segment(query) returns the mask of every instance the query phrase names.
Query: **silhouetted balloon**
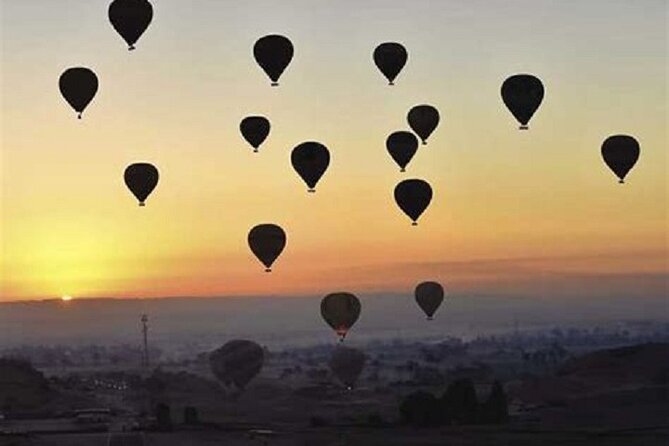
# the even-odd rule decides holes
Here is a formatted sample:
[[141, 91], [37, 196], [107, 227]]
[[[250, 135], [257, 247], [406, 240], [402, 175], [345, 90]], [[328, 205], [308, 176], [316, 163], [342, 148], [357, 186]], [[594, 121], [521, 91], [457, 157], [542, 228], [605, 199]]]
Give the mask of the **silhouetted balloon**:
[[92, 70], [82, 67], [74, 67], [66, 70], [62, 73], [59, 79], [59, 88], [61, 93], [70, 106], [78, 113], [78, 117], [80, 120], [84, 110], [94, 97], [98, 89], [98, 79], [96, 75]]
[[418, 179], [409, 179], [401, 182], [395, 187], [394, 194], [395, 201], [403, 212], [412, 219], [412, 225], [417, 225], [417, 220], [428, 206], [430, 204], [433, 194], [431, 186], [426, 181]]
[[386, 141], [386, 147], [391, 156], [400, 167], [402, 172], [404, 172], [406, 166], [413, 157], [417, 150], [418, 146], [418, 140], [411, 132], [403, 131], [398, 131], [389, 135]]
[[342, 342], [345, 337], [349, 329], [352, 327], [359, 317], [361, 309], [361, 304], [357, 297], [351, 293], [341, 292], [329, 294], [322, 299], [321, 304], [321, 314], [323, 318], [335, 331]]
[[504, 103], [521, 125], [519, 129], [524, 130], [529, 129], [527, 125], [529, 121], [542, 102], [544, 95], [544, 87], [540, 79], [532, 75], [526, 74], [518, 74], [510, 77], [505, 80], [501, 88], [501, 93]]
[[157, 185], [159, 178], [159, 172], [157, 168], [151, 164], [147, 163], [135, 163], [130, 165], [125, 169], [124, 176], [125, 184], [139, 201], [139, 206], [145, 206], [145, 201]]
[[244, 389], [249, 382], [259, 373], [263, 365], [264, 359], [264, 352], [261, 346], [252, 341], [246, 340], [231, 340], [218, 349], [212, 352], [209, 358], [211, 370], [217, 379], [227, 386], [234, 385], [240, 389]]
[[317, 142], [306, 142], [300, 144], [294, 148], [291, 154], [291, 162], [293, 167], [309, 187], [308, 192], [315, 192], [315, 187], [318, 182], [329, 166], [330, 156], [328, 149], [323, 145]]
[[270, 130], [270, 123], [267, 118], [260, 116], [250, 116], [243, 119], [240, 124], [240, 130], [243, 136], [250, 145], [254, 148], [254, 152], [258, 152], [259, 146], [264, 142], [268, 135]]
[[603, 143], [601, 149], [603, 158], [608, 167], [612, 170], [619, 179], [619, 183], [624, 183], [624, 178], [637, 162], [640, 154], [640, 145], [634, 137], [627, 135], [615, 135], [607, 138]]
[[399, 43], [391, 42], [387, 42], [381, 44], [375, 48], [373, 55], [374, 62], [383, 75], [388, 79], [389, 85], [394, 85], [394, 81], [395, 79], [407, 62], [408, 56], [407, 52], [404, 46]]
[[114, 0], [110, 5], [108, 11], [108, 17], [114, 29], [118, 32], [128, 45], [128, 50], [135, 50], [134, 45], [148, 27], [152, 20], [153, 14], [153, 8], [151, 3], [146, 0]]
[[360, 350], [339, 345], [334, 350], [329, 363], [330, 368], [336, 378], [341, 382], [349, 389], [353, 388], [363, 369], [366, 361], [366, 355]]
[[286, 243], [286, 235], [283, 229], [277, 225], [273, 224], [261, 224], [252, 228], [248, 235], [248, 243], [251, 250], [266, 268], [265, 272], [271, 272], [271, 266], [281, 253], [285, 247]]
[[412, 129], [421, 139], [423, 144], [426, 144], [428, 138], [436, 128], [440, 120], [440, 116], [438, 111], [435, 107], [428, 105], [418, 105], [411, 108], [407, 116], [407, 121]]
[[427, 281], [419, 284], [415, 289], [415, 298], [417, 303], [427, 316], [427, 320], [432, 320], [434, 314], [444, 300], [444, 290], [441, 284], [431, 281]]
[[268, 35], [257, 40], [253, 48], [254, 58], [272, 81], [271, 86], [279, 86], [278, 80], [293, 58], [294, 53], [294, 49], [290, 40], [284, 36], [278, 35]]

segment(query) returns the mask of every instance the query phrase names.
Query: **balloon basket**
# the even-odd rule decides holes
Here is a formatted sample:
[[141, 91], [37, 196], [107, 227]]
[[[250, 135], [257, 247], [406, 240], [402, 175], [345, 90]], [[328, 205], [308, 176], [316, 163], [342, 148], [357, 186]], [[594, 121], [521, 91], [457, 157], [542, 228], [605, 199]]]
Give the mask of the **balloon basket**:
[[422, 145], [427, 145], [427, 144], [426, 140], [422, 140]]
[[139, 202], [139, 206], [141, 207], [145, 207], [145, 202]]
[[254, 148], [253, 152], [256, 153], [258, 153], [259, 152], [257, 148]]
[[128, 51], [133, 51], [135, 50], [135, 46], [134, 45], [130, 45], [128, 48]]
[[401, 172], [406, 172], [405, 168], [401, 168], [400, 171]]
[[77, 117], [78, 119], [82, 119], [82, 113], [78, 113]]
[[519, 130], [529, 130], [529, 126], [525, 125], [521, 125], [520, 127], [519, 125]]
[[265, 271], [267, 273], [271, 273], [272, 271], [272, 269], [270, 268], [266, 268]]
[[412, 226], [418, 226], [418, 223], [414, 221], [414, 222], [411, 223]]
[[391, 81], [387, 84], [390, 86], [394, 86], [395, 85], [394, 82]]
[[307, 190], [309, 194], [310, 193], [315, 193], [316, 191], [315, 189], [311, 188]]
[[433, 317], [431, 316], [429, 316], [425, 319], [427, 319], [427, 321], [433, 321]]
[[279, 85], [279, 83], [277, 82], [271, 82], [271, 86], [274, 87], [278, 87]]
[[619, 179], [618, 183], [621, 184], [625, 184], [625, 183], [624, 179]]

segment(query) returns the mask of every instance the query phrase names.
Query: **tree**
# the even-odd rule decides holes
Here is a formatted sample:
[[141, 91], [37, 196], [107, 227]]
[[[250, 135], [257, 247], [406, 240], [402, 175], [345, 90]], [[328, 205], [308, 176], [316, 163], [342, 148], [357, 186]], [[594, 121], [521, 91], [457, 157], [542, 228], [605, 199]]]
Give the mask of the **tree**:
[[170, 406], [164, 403], [159, 403], [156, 407], [156, 418], [157, 426], [158, 430], [164, 431], [168, 431], [172, 430], [172, 423]]
[[502, 385], [499, 381], [495, 381], [490, 394], [487, 400], [484, 404], [481, 413], [481, 421], [485, 423], [496, 424], [501, 424], [508, 421], [508, 405], [506, 395]]
[[442, 413], [447, 413], [451, 421], [460, 424], [471, 424], [475, 423], [477, 419], [478, 403], [475, 388], [471, 379], [460, 379], [451, 383], [448, 387], [441, 399], [441, 409]]
[[399, 409], [401, 418], [405, 423], [421, 427], [434, 426], [439, 424], [439, 407], [437, 399], [430, 393], [420, 391], [414, 392], [405, 397], [401, 403]]

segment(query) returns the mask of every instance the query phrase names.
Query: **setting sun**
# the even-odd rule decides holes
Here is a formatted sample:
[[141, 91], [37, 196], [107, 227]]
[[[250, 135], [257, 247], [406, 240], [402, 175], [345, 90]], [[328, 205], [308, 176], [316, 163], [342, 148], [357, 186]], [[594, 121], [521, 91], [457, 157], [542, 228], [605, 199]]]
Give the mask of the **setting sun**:
[[63, 295], [61, 298], [61, 300], [67, 302], [72, 300], [73, 299], [72, 296], [68, 295]]

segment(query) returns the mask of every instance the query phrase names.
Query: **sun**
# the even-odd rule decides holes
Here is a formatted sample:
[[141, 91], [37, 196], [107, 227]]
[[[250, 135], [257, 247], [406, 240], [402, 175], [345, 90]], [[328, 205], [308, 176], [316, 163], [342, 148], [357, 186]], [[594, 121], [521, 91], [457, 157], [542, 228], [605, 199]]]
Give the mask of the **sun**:
[[71, 295], [63, 295], [61, 298], [62, 301], [67, 302], [72, 300], [73, 299]]

